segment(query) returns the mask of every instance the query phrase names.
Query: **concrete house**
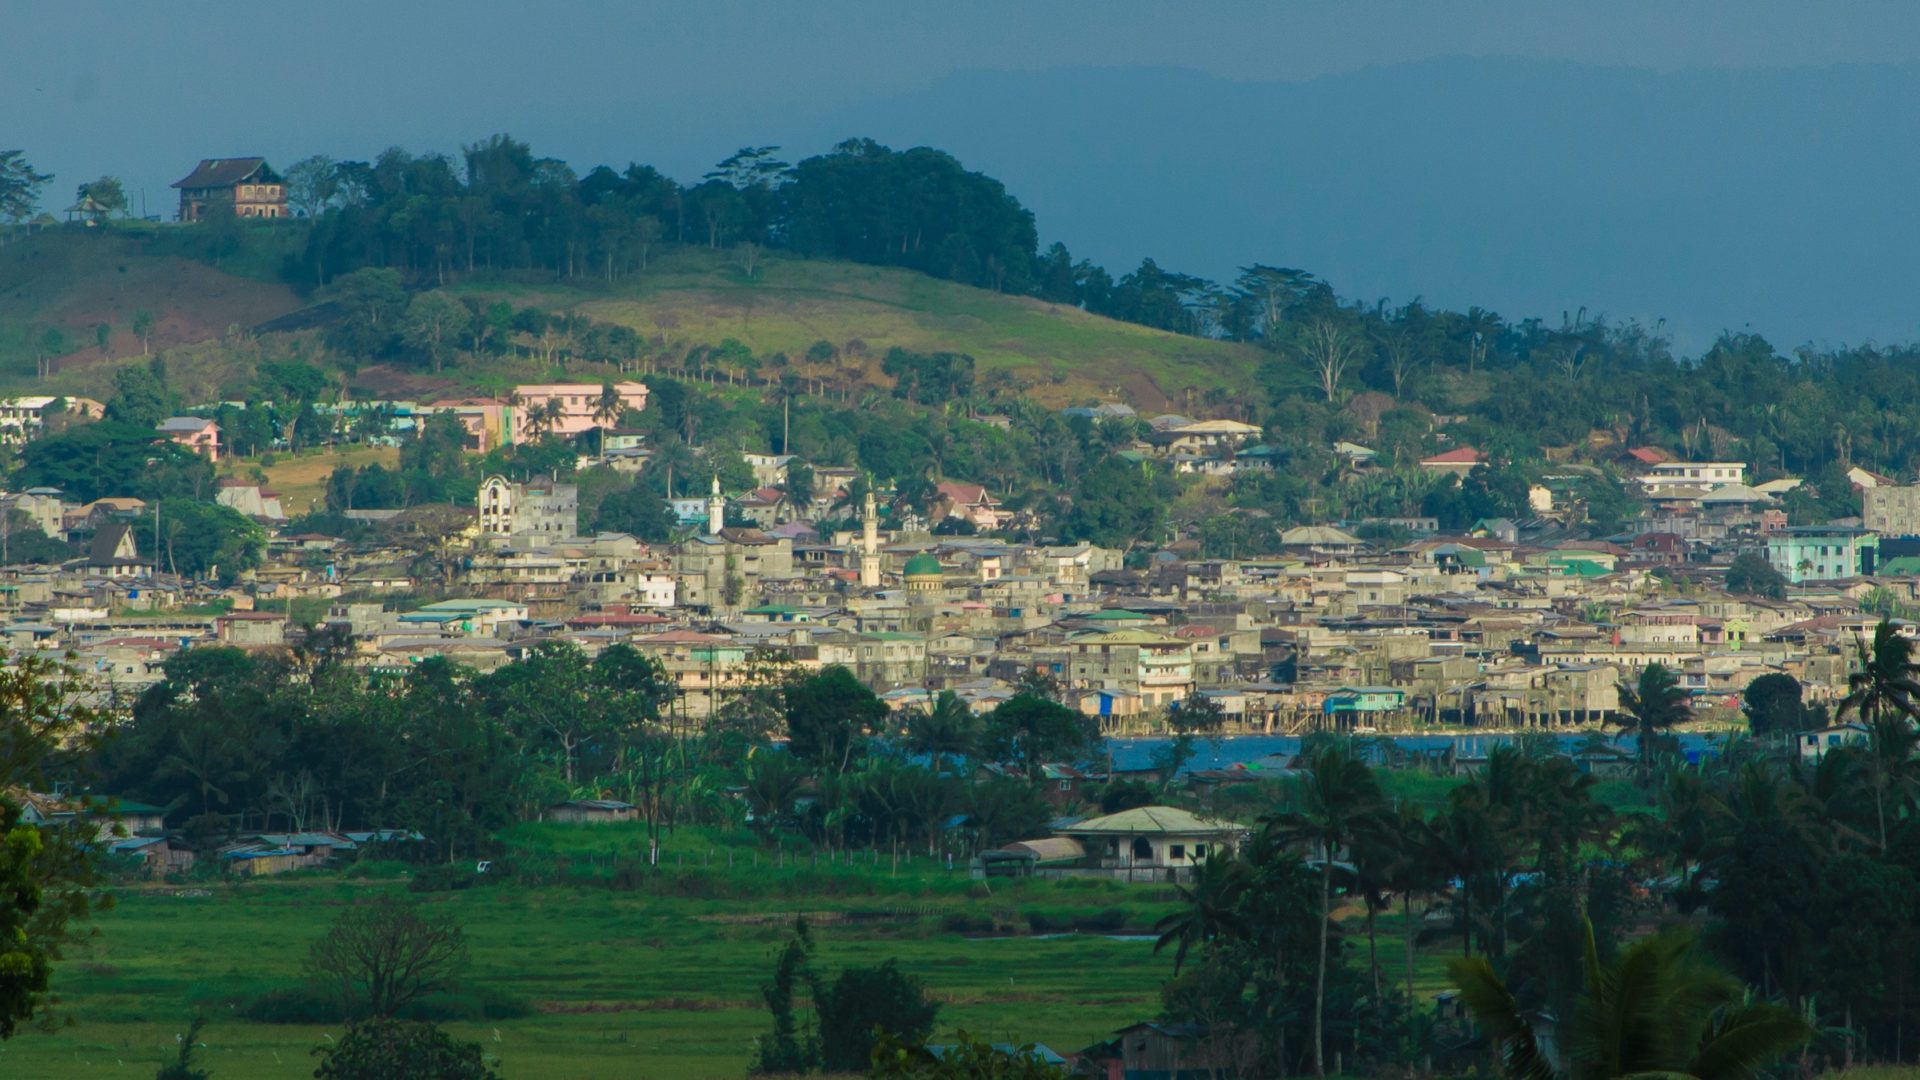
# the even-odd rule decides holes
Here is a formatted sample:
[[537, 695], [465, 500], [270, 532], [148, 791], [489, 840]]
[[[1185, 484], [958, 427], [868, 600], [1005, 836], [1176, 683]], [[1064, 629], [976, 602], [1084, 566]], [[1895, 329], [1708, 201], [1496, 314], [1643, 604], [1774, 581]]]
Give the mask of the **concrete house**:
[[238, 218], [282, 219], [289, 216], [285, 182], [262, 157], [203, 159], [189, 175], [171, 185], [180, 192], [178, 219], [182, 222], [199, 222], [214, 208], [225, 208]]

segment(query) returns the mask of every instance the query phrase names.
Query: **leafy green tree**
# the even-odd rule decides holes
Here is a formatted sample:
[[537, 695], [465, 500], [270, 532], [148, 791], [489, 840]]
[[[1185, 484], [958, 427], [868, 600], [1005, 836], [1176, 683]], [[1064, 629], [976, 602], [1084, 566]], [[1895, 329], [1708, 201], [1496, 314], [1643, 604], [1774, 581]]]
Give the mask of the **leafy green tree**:
[[[257, 568], [266, 550], [266, 532], [260, 525], [228, 506], [171, 497], [161, 502], [157, 517], [148, 517], [142, 522], [147, 528], [134, 530], [144, 553], [172, 573], [190, 576], [212, 576], [229, 585], [247, 571]], [[157, 520], [158, 534], [152, 528]]]
[[853, 760], [863, 754], [868, 737], [882, 730], [890, 710], [844, 666], [834, 665], [787, 688], [784, 697], [790, 752], [801, 762], [836, 775], [845, 773]]
[[889, 959], [876, 967], [852, 967], [843, 970], [824, 990], [816, 1004], [819, 1022], [822, 1070], [831, 1073], [857, 1073], [868, 1066], [878, 1040], [888, 1036], [912, 1044], [923, 1043], [932, 1032], [940, 1004], [928, 998], [921, 981], [900, 971], [897, 961]]
[[177, 397], [167, 386], [164, 364], [157, 359], [145, 365], [131, 364], [120, 368], [114, 372], [114, 393], [106, 402], [105, 419], [150, 428], [177, 412], [179, 405]]
[[1160, 478], [1149, 465], [1110, 455], [1086, 471], [1076, 486], [1072, 507], [1062, 527], [1066, 539], [1086, 541], [1105, 547], [1126, 548], [1159, 540], [1172, 482]]
[[1839, 719], [1857, 715], [1870, 722], [1883, 717], [1914, 717], [1918, 713], [1914, 697], [1920, 693], [1920, 665], [1913, 660], [1914, 644], [1888, 620], [1882, 619], [1876, 626], [1872, 643], [1856, 642], [1857, 669], [1848, 675], [1848, 692], [1836, 712]]
[[440, 290], [417, 294], [409, 301], [400, 317], [398, 328], [400, 340], [417, 353], [426, 357], [435, 373], [440, 372], [461, 336], [467, 332], [473, 318], [467, 307], [450, 294]]
[[1750, 732], [1756, 737], [1779, 734], [1788, 734], [1804, 730], [1809, 726], [1809, 713], [1802, 699], [1802, 686], [1793, 676], [1780, 673], [1770, 673], [1753, 679], [1743, 692], [1742, 710], [1748, 720]]
[[388, 350], [401, 328], [401, 318], [408, 306], [409, 300], [399, 273], [387, 268], [362, 268], [335, 279], [322, 295], [339, 308], [340, 318], [329, 331], [329, 340], [336, 348], [363, 359], [372, 359]]
[[0, 1041], [9, 1038], [44, 1009], [54, 964], [72, 920], [85, 918], [98, 902], [92, 894], [94, 823], [84, 821], [44, 829], [26, 821], [15, 792], [45, 790], [53, 781], [73, 782], [110, 721], [85, 703], [89, 698], [77, 672], [56, 661], [30, 654], [9, 656], [0, 668]]
[[1585, 989], [1567, 1027], [1565, 1071], [1556, 1067], [1539, 1040], [1534, 1024], [1492, 965], [1484, 958], [1457, 958], [1449, 963], [1449, 973], [1482, 1032], [1497, 1046], [1505, 1075], [1533, 1080], [1604, 1080], [1629, 1076], [1684, 1076], [1705, 1080], [1748, 1080], [1806, 1041], [1813, 1032], [1799, 1015], [1781, 1006], [1750, 1000], [1738, 982], [1715, 968], [1698, 952], [1690, 931], [1667, 930], [1634, 943], [1609, 962], [1602, 962], [1589, 932], [1585, 957]]
[[626, 533], [651, 543], [660, 543], [671, 539], [676, 522], [665, 494], [651, 473], [641, 479], [607, 495], [598, 508], [592, 520], [592, 528], [597, 532], [609, 531]]
[[432, 1023], [375, 1018], [353, 1025], [338, 1042], [313, 1050], [322, 1060], [314, 1075], [319, 1080], [388, 1080], [402, 1076], [414, 1080], [499, 1080], [499, 1075], [488, 1066], [479, 1043], [457, 1042]]
[[1753, 552], [1744, 552], [1736, 556], [1726, 573], [1725, 584], [1728, 591], [1732, 593], [1761, 596], [1773, 599], [1783, 599], [1788, 581], [1763, 555]]
[[213, 466], [189, 449], [158, 437], [152, 429], [110, 420], [73, 427], [30, 443], [21, 451], [21, 465], [13, 480], [19, 487], [46, 486], [59, 488], [68, 498], [88, 502], [104, 496], [131, 496], [149, 500], [178, 496], [204, 498], [213, 488]]
[[1098, 721], [1073, 709], [1034, 694], [1021, 692], [1004, 701], [987, 715], [981, 749], [992, 761], [1018, 762], [1031, 780], [1038, 779], [1043, 765], [1088, 754], [1099, 745]]

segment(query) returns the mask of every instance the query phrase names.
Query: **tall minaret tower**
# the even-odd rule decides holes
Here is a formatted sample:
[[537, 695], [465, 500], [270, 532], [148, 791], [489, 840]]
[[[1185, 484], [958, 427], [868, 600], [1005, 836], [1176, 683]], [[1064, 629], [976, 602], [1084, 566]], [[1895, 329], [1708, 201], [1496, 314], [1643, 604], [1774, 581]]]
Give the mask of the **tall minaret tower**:
[[725, 500], [722, 495], [718, 478], [716, 473], [712, 480], [711, 491], [708, 503], [707, 530], [710, 535], [718, 535], [724, 527]]
[[863, 588], [878, 588], [881, 583], [877, 509], [875, 497], [870, 483], [865, 496], [863, 518], [863, 531], [860, 561], [860, 583]]

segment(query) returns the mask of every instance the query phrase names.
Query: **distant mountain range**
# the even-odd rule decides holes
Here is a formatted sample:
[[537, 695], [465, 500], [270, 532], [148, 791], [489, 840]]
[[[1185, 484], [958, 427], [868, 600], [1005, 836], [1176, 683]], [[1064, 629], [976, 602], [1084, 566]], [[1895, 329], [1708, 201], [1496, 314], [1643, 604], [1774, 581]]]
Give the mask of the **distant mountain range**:
[[1754, 328], [1784, 348], [1808, 340], [1851, 343], [1920, 339], [1920, 218], [1913, 195], [1920, 150], [1920, 65], [1671, 73], [1518, 60], [1461, 58], [1371, 69], [1304, 82], [1233, 82], [1178, 68], [959, 73], [907, 96], [850, 107], [823, 119], [799, 121], [784, 142], [797, 154], [858, 133], [897, 145], [934, 144], [1004, 181], [1039, 217], [1044, 243], [1058, 239], [1120, 273], [1148, 254], [1164, 266], [1223, 279], [1254, 260], [1316, 271], [1347, 297], [1490, 307], [1511, 318], [1535, 316], [1557, 323], [1568, 309], [1666, 323], [1682, 349], [1698, 349], [1723, 328]]

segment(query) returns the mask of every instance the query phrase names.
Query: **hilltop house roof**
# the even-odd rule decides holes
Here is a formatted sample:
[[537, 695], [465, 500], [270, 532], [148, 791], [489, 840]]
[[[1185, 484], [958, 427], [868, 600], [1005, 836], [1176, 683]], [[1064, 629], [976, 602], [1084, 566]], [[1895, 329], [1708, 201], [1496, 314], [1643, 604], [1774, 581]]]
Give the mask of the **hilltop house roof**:
[[263, 157], [202, 159], [191, 174], [170, 186], [174, 188], [193, 189], [229, 187], [255, 177], [255, 173], [265, 173], [258, 178], [267, 183], [279, 182], [280, 177], [272, 171]]

